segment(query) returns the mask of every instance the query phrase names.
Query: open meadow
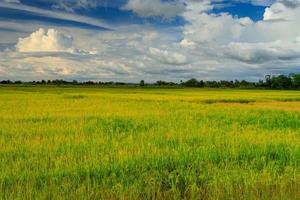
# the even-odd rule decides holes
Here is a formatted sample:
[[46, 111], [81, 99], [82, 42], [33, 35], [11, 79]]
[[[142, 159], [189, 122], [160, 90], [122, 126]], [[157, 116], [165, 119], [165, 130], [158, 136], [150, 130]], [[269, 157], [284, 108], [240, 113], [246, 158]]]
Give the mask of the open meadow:
[[0, 86], [0, 199], [221, 199], [300, 199], [300, 91], [243, 90], [217, 89], [199, 89], [179, 88], [175, 89], [66, 87], [32, 86], [28, 87], [12, 86]]

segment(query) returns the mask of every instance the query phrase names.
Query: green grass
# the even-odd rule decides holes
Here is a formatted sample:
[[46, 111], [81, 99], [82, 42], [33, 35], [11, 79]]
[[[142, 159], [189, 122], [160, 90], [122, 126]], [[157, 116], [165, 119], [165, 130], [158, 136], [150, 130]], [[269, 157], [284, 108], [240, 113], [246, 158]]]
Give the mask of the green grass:
[[25, 87], [0, 87], [0, 199], [254, 199], [300, 199], [300, 91], [231, 90], [187, 89], [90, 88]]

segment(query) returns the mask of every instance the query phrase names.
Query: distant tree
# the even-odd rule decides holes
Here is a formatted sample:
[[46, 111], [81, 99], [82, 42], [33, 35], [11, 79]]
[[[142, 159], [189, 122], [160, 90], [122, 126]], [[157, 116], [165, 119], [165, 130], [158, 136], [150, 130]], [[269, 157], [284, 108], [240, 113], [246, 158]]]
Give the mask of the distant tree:
[[145, 86], [145, 81], [143, 80], [140, 81], [140, 85], [141, 87]]
[[263, 80], [259, 80], [255, 85], [255, 87], [261, 88], [259, 87], [265, 87], [265, 84]]
[[20, 80], [13, 82], [16, 84], [22, 84], [22, 81]]
[[92, 85], [96, 84], [92, 81], [88, 81], [84, 83], [87, 85]]
[[164, 82], [160, 80], [155, 83], [159, 86], [160, 86], [164, 84]]
[[247, 80], [243, 80], [240, 82], [240, 86], [238, 87], [243, 88], [251, 88], [255, 87], [255, 84], [251, 82], [245, 81]]
[[220, 83], [219, 83], [216, 81], [206, 81], [205, 84], [206, 87], [211, 88], [219, 88], [220, 87]]
[[115, 85], [125, 85], [125, 83], [121, 82], [115, 82]]
[[271, 75], [265, 75], [266, 85], [266, 87], [271, 87], [272, 83], [272, 80]]
[[278, 76], [273, 76], [271, 80], [271, 87], [275, 89], [287, 89], [292, 88], [293, 85], [291, 77], [289, 77], [284, 75], [280, 75]]
[[72, 83], [73, 85], [77, 85], [78, 83], [78, 81], [77, 80], [73, 80]]
[[292, 74], [291, 77], [294, 89], [295, 88], [296, 89], [300, 89], [300, 74]]
[[240, 85], [240, 81], [239, 80], [235, 80], [234, 83], [234, 87], [239, 87]]
[[4, 80], [0, 82], [2, 84], [11, 84], [13, 82], [9, 80]]
[[205, 87], [205, 83], [202, 79], [200, 82], [199, 80], [199, 87]]
[[230, 88], [234, 87], [234, 85], [233, 81], [230, 81], [222, 80], [221, 79], [220, 84], [221, 87]]
[[199, 84], [198, 80], [193, 78], [194, 79], [191, 79], [185, 82], [184, 85], [187, 87], [198, 87], [199, 85]]
[[172, 86], [177, 84], [173, 82], [169, 82], [160, 80], [156, 82], [156, 85], [161, 86]]

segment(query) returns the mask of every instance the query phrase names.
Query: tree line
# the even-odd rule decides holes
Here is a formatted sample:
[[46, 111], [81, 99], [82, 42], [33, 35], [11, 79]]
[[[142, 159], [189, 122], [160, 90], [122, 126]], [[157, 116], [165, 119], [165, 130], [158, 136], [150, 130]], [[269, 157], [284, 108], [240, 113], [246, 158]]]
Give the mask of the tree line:
[[243, 80], [241, 81], [237, 80], [233, 81], [220, 80], [222, 81], [201, 81], [203, 80], [198, 81], [197, 79], [191, 79], [185, 82], [182, 82], [183, 85], [187, 87], [198, 87], [219, 88], [257, 88], [278, 89], [300, 89], [300, 74], [291, 74], [287, 76], [285, 75], [280, 75], [276, 76], [266, 75], [264, 80], [260, 80], [257, 82], [251, 82]]
[[214, 81], [208, 81], [193, 79], [195, 78], [185, 81], [180, 81], [180, 83], [169, 82], [160, 80], [154, 83], [146, 83], [142, 79], [139, 84], [135, 83], [113, 82], [114, 81], [104, 82], [88, 81], [84, 82], [80, 82], [76, 80], [71, 81], [61, 80], [51, 80], [31, 81], [27, 82], [6, 80], [0, 81], [0, 84], [17, 84], [40, 85], [83, 85], [92, 86], [90, 85], [99, 86], [126, 86], [155, 87], [188, 87], [211, 88], [242, 88], [249, 89], [253, 88], [276, 89], [300, 89], [300, 74], [291, 74], [287, 76], [285, 75], [280, 75], [276, 76], [266, 75], [263, 80], [259, 80], [258, 82], [251, 82], [244, 80], [238, 80], [230, 81], [226, 80]]

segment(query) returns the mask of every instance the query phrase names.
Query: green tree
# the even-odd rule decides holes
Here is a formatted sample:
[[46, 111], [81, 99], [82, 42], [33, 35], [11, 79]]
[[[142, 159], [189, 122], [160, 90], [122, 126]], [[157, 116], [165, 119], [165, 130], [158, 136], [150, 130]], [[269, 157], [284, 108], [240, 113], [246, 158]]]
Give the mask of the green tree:
[[140, 81], [140, 85], [141, 87], [145, 86], [145, 81], [143, 80]]
[[297, 89], [300, 89], [300, 74], [292, 74], [291, 77], [292, 77], [293, 87]]
[[272, 79], [271, 75], [265, 75], [266, 85], [267, 87], [271, 87], [272, 85]]
[[193, 78], [194, 79], [191, 79], [185, 82], [184, 85], [188, 87], [198, 87], [199, 85], [199, 84], [198, 80]]
[[292, 88], [293, 85], [291, 77], [289, 77], [284, 75], [280, 75], [278, 76], [273, 76], [271, 80], [271, 87], [275, 89], [287, 89]]

